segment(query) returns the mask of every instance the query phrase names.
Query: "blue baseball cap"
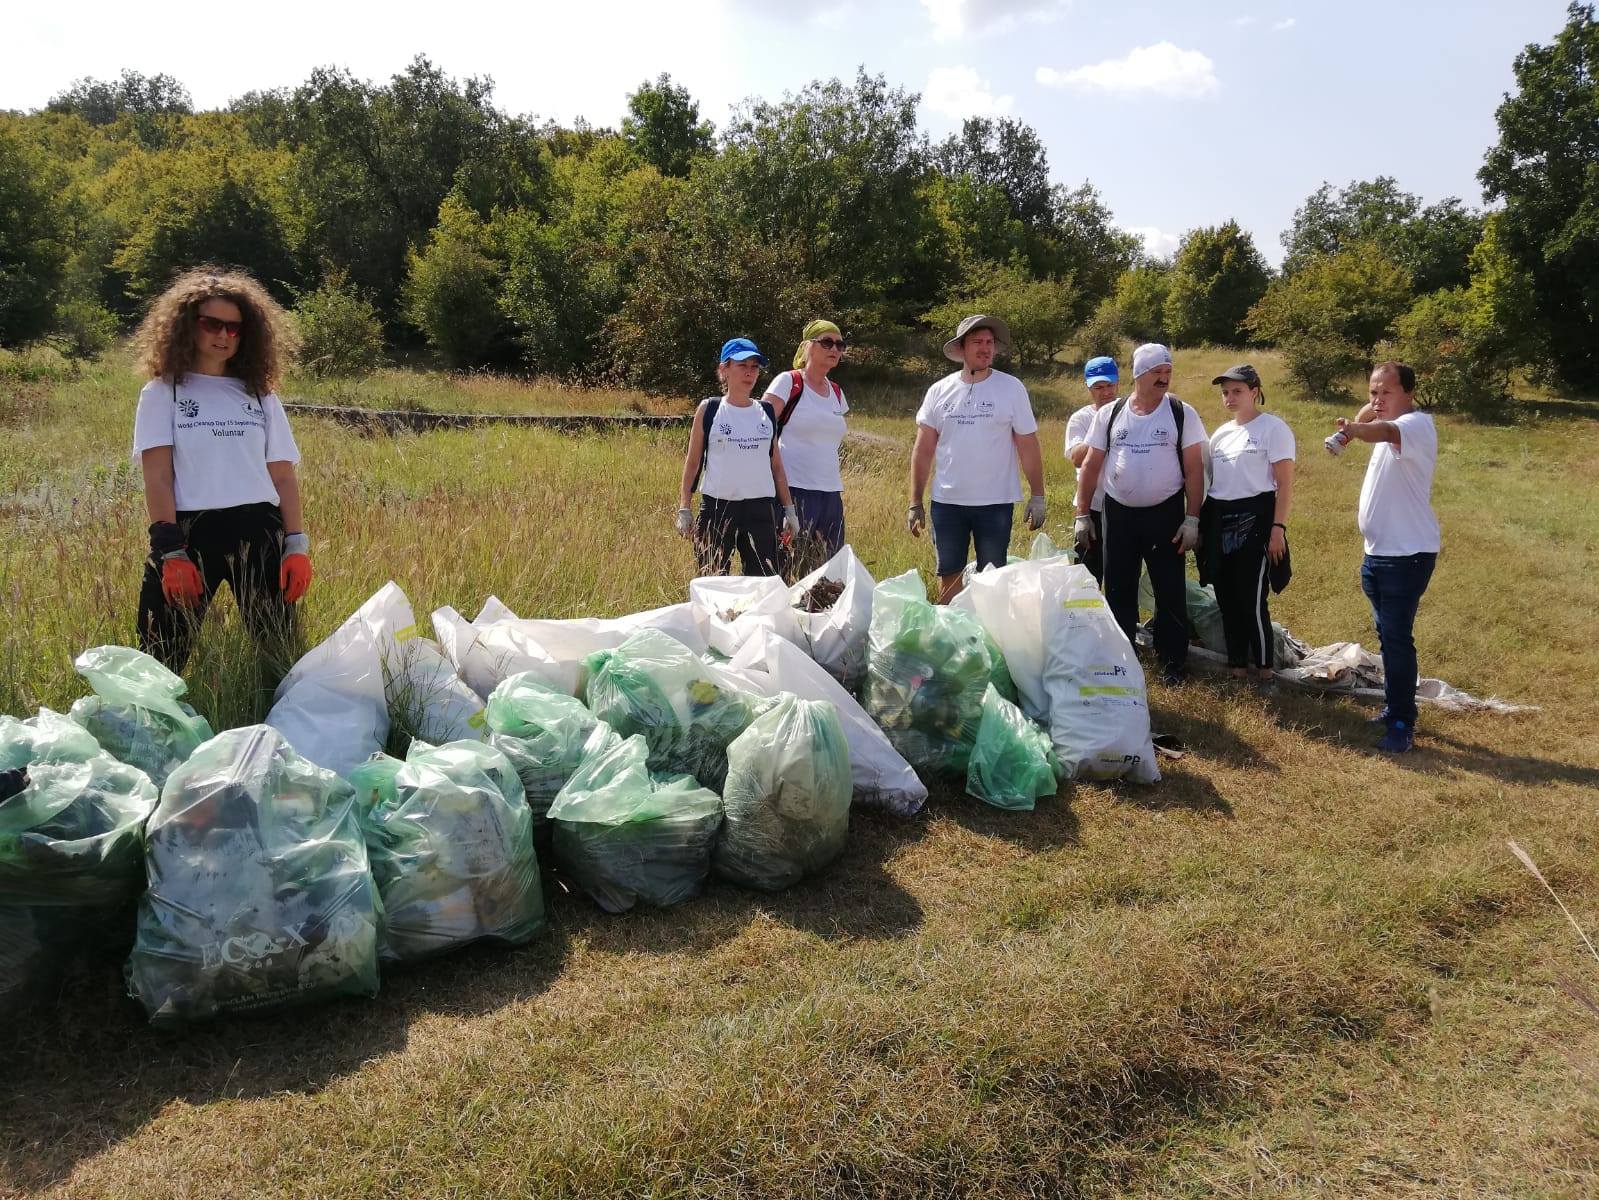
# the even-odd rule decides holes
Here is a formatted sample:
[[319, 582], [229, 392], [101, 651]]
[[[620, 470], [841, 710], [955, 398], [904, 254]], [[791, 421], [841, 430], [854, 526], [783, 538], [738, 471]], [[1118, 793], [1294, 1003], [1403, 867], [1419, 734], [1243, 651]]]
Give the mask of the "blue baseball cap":
[[767, 360], [752, 340], [744, 337], [735, 337], [725, 342], [722, 347], [717, 362], [742, 361], [752, 358], [757, 359], [762, 366], [766, 366]]
[[1100, 382], [1117, 383], [1119, 378], [1118, 369], [1115, 359], [1106, 355], [1090, 359], [1085, 365], [1084, 370], [1085, 385], [1090, 386]]

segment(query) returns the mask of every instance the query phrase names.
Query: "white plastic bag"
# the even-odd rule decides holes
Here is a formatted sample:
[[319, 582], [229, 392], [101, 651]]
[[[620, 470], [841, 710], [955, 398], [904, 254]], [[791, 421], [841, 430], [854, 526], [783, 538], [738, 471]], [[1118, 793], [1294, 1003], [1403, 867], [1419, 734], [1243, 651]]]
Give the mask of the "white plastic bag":
[[[447, 606], [434, 611], [432, 619], [436, 637], [458, 673], [475, 694], [486, 700], [500, 683], [514, 675], [531, 672], [541, 681], [564, 690], [562, 672], [552, 658], [523, 631], [514, 617], [468, 622], [453, 608]], [[491, 597], [491, 604], [498, 605], [498, 601]]]
[[486, 734], [482, 699], [461, 680], [455, 667], [436, 643], [420, 635], [412, 606], [402, 589], [391, 579], [354, 614], [373, 632], [383, 666], [385, 695], [391, 721], [432, 745], [457, 740], [482, 740]]
[[1081, 565], [1071, 565], [1053, 579], [1045, 592], [1043, 619], [1045, 654], [1042, 679], [1047, 694], [1051, 736], [1067, 778], [1102, 780], [1126, 778], [1136, 782], [1155, 782], [1160, 778], [1151, 737], [1144, 676], [1133, 649], [1113, 617], [1090, 573]]
[[358, 610], [331, 635], [301, 658], [279, 684], [266, 724], [280, 732], [297, 754], [343, 777], [384, 746], [389, 728], [389, 713], [385, 695], [383, 661], [377, 638]]
[[[927, 788], [857, 701], [826, 671], [798, 647], [763, 630], [753, 635], [724, 669], [749, 682], [750, 690], [763, 690], [770, 695], [786, 691], [806, 700], [824, 700], [834, 703], [842, 723], [849, 750], [854, 802], [879, 807], [901, 815], [913, 815], [921, 809], [928, 796]], [[765, 675], [764, 688], [754, 681]]]
[[831, 608], [814, 613], [794, 607], [797, 629], [796, 641], [811, 657], [848, 690], [857, 690], [866, 672], [874, 580], [850, 547], [845, 545], [823, 565], [794, 584], [789, 590], [789, 604], [799, 606], [810, 589], [826, 579], [843, 585], [843, 591]]
[[708, 645], [696, 624], [688, 602], [615, 618], [538, 619], [518, 618], [498, 600], [492, 598], [474, 624], [483, 645], [492, 654], [504, 646], [515, 646], [520, 654], [543, 656], [537, 663], [528, 658], [515, 658], [494, 665], [494, 683], [520, 671], [531, 670], [558, 689], [579, 696], [584, 678], [583, 659], [596, 651], [616, 648], [632, 633], [645, 628], [657, 629], [680, 642], [695, 655], [704, 655]]
[[690, 605], [695, 621], [709, 648], [731, 658], [756, 629], [764, 629], [791, 641], [799, 641], [798, 613], [792, 606], [789, 589], [778, 576], [706, 576], [692, 580], [689, 586]]

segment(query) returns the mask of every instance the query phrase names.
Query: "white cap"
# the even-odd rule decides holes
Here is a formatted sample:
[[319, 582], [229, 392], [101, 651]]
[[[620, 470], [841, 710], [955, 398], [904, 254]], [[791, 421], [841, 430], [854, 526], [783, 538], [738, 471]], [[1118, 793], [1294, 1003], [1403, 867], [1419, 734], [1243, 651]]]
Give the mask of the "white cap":
[[1161, 366], [1172, 366], [1172, 355], [1166, 346], [1155, 343], [1147, 343], [1136, 347], [1133, 358], [1133, 375], [1135, 379], [1152, 369]]

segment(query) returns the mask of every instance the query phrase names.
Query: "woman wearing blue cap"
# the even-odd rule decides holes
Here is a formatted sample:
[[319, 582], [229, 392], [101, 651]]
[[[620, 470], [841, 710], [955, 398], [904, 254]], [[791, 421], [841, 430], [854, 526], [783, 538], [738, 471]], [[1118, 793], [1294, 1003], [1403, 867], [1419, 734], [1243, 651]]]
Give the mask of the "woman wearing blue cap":
[[[742, 575], [775, 575], [780, 573], [777, 530], [773, 512], [774, 497], [781, 501], [783, 530], [793, 538], [800, 525], [783, 469], [777, 438], [777, 417], [770, 404], [752, 398], [765, 359], [752, 340], [736, 336], [721, 348], [717, 371], [724, 395], [703, 400], [696, 411], [682, 477], [676, 526], [680, 535], [693, 538], [700, 574], [727, 574], [735, 546], [738, 550]], [[702, 496], [697, 523], [689, 504], [697, 484]]]
[[[1067, 422], [1065, 437], [1065, 454], [1076, 470], [1080, 470], [1091, 446], [1090, 435], [1096, 413], [1104, 406], [1117, 398], [1118, 369], [1114, 357], [1100, 356], [1086, 361], [1084, 369], [1084, 380], [1092, 402], [1074, 411]], [[1093, 497], [1089, 515], [1093, 529], [1093, 541], [1081, 540], [1077, 546], [1078, 557], [1098, 582], [1103, 580], [1102, 558], [1104, 483], [1102, 477]]]

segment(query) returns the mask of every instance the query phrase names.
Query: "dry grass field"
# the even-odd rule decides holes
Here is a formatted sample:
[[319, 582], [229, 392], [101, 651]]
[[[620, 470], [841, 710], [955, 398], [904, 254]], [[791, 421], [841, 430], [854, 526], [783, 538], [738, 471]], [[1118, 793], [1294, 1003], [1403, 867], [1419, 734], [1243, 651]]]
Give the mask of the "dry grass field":
[[[1424, 716], [1416, 754], [1375, 756], [1364, 710], [1348, 702], [1252, 694], [1207, 681], [1150, 692], [1157, 727], [1181, 734], [1191, 751], [1153, 788], [1069, 784], [1032, 814], [988, 810], [945, 780], [918, 819], [857, 812], [847, 855], [829, 874], [772, 897], [717, 884], [676, 910], [607, 917], [582, 899], [556, 898], [549, 935], [520, 951], [481, 950], [387, 976], [378, 999], [164, 1035], [148, 1030], [109, 964], [0, 1042], [0, 1195], [111, 1197], [862, 1196], [1590, 1197], [1599, 1192], [1599, 1023], [1556, 987], [1564, 975], [1599, 990], [1599, 967], [1504, 842], [1517, 839], [1589, 930], [1599, 929], [1599, 552], [1599, 419], [1578, 405], [1544, 402], [1502, 428], [1442, 418], [1437, 498], [1446, 547], [1417, 625], [1423, 672], [1542, 709], [1522, 716]], [[381, 438], [305, 418], [296, 424], [317, 579], [303, 607], [303, 633], [315, 641], [390, 577], [423, 613], [447, 603], [471, 615], [491, 592], [525, 615], [619, 614], [683, 598], [692, 560], [670, 528], [685, 431], [582, 434], [500, 427]], [[69, 663], [85, 646], [131, 639], [145, 517], [127, 449], [138, 381], [115, 361], [73, 376], [0, 374], [0, 712], [64, 706], [84, 691]], [[1292, 529], [1296, 579], [1273, 613], [1306, 641], [1376, 640], [1357, 579], [1360, 545], [1353, 521], [1365, 450], [1330, 460], [1318, 447], [1337, 410], [1287, 400], [1273, 356], [1257, 354], [1271, 403], [1298, 432], [1302, 459]], [[933, 562], [901, 529], [915, 389], [860, 388], [845, 472], [851, 540], [878, 578]], [[260, 718], [264, 686], [228, 604], [219, 608], [189, 674], [195, 701], [220, 727]], [[402, 394], [416, 407], [559, 411], [558, 389], [395, 373], [346, 392], [376, 406]], [[1056, 536], [1070, 530], [1063, 419], [1082, 389], [1068, 377], [1037, 384]], [[1231, 353], [1179, 352], [1175, 388], [1213, 424], [1221, 408], [1209, 381]], [[589, 393], [573, 402], [584, 411], [670, 411], [638, 396]], [[285, 394], [342, 403], [334, 388], [289, 387]]]

